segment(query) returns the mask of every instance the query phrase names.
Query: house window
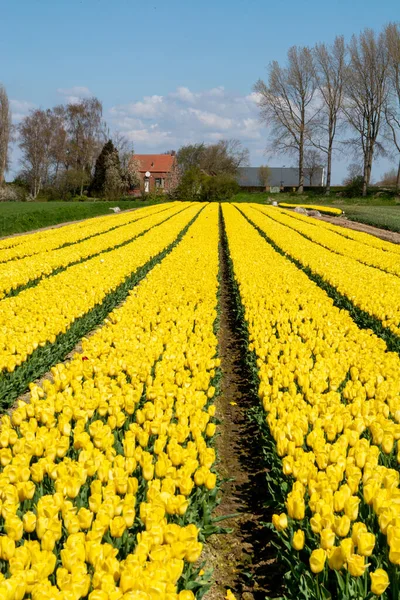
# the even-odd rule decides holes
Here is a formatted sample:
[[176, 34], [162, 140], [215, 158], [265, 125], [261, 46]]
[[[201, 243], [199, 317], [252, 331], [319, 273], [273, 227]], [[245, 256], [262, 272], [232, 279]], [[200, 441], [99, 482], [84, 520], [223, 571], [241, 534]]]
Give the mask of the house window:
[[164, 188], [164, 184], [165, 180], [164, 178], [155, 178], [155, 185], [156, 189], [162, 189]]

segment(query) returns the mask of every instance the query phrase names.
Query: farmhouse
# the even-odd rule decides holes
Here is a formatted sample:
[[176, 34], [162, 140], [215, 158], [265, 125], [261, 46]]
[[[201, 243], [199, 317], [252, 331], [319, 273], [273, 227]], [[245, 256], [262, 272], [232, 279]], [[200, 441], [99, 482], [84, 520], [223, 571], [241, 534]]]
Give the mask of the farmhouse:
[[[240, 187], [249, 191], [260, 191], [265, 190], [270, 191], [271, 188], [290, 188], [297, 187], [299, 182], [299, 168], [269, 167], [269, 176], [267, 182], [263, 181], [262, 172], [259, 167], [239, 167], [237, 179]], [[308, 169], [304, 169], [304, 187], [319, 187], [324, 185], [325, 175], [325, 170], [322, 166], [312, 170]]]
[[137, 161], [139, 165], [139, 170], [140, 188], [135, 189], [134, 193], [159, 191], [168, 192], [172, 183], [176, 160], [176, 156], [174, 150], [169, 154], [134, 154], [131, 160]]

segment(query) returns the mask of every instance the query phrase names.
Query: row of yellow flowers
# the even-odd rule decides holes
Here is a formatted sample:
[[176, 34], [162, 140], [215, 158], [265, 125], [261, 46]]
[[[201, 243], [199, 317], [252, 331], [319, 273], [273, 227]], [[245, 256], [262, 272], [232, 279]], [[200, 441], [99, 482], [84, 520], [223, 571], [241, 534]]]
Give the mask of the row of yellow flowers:
[[[29, 256], [0, 264], [0, 300], [11, 291], [16, 289], [51, 273], [55, 270], [66, 267], [70, 264], [79, 262], [92, 256], [113, 248], [118, 245], [127, 242], [151, 227], [158, 224], [188, 206], [187, 202], [177, 206], [175, 202], [169, 206], [164, 206], [164, 211], [154, 213], [149, 212], [138, 219], [139, 212], [134, 220], [117, 228], [73, 244], [52, 250], [47, 249]], [[60, 236], [63, 240], [62, 231]]]
[[67, 244], [73, 244], [92, 236], [106, 232], [111, 229], [137, 220], [146, 215], [152, 215], [165, 209], [164, 205], [159, 206], [146, 207], [138, 210], [88, 219], [81, 222], [54, 228], [12, 237], [0, 241], [0, 263], [25, 257], [44, 252], [48, 252]]
[[286, 208], [293, 208], [300, 207], [309, 210], [316, 210], [322, 213], [331, 215], [338, 216], [342, 215], [343, 211], [341, 209], [324, 205], [320, 205], [298, 204], [294, 204], [279, 202], [279, 207]]
[[215, 494], [216, 476], [212, 469], [216, 454], [209, 444], [215, 430], [213, 397], [216, 391], [212, 384], [219, 365], [214, 327], [217, 314], [218, 268], [218, 207], [208, 206], [201, 213], [177, 247], [134, 289], [122, 307], [112, 312], [101, 330], [83, 343], [82, 351], [67, 364], [60, 364], [52, 369], [52, 380], [31, 386], [29, 403], [21, 402], [11, 416], [2, 416], [0, 439], [0, 526], [4, 532], [0, 539], [1, 576], [0, 597], [5, 600], [76, 600], [87, 597], [91, 600], [193, 600], [193, 580], [198, 571], [190, 566], [198, 560], [202, 550], [199, 536], [200, 516], [211, 495]]
[[290, 584], [297, 598], [300, 590], [308, 589], [308, 598], [365, 598], [371, 593], [397, 599], [400, 558], [400, 497], [398, 464], [400, 459], [400, 357], [395, 353], [388, 352], [385, 343], [370, 331], [359, 329], [346, 311], [339, 310], [325, 293], [289, 260], [277, 253], [233, 206], [227, 204], [223, 209], [229, 246], [249, 333], [249, 351], [255, 355], [259, 381], [259, 396], [266, 415], [263, 420], [271, 440], [270, 469], [278, 466], [279, 479], [271, 484], [276, 493], [287, 488], [282, 512], [274, 515], [273, 524], [280, 534], [283, 551], [291, 568]]
[[354, 305], [380, 321], [396, 335], [400, 335], [400, 289], [398, 277], [394, 275], [364, 264], [348, 256], [339, 255], [312, 242], [300, 234], [275, 220], [273, 210], [265, 208], [258, 210], [255, 205], [247, 205], [240, 209], [256, 224], [261, 228], [274, 243], [283, 251], [297, 260], [305, 267], [309, 267], [311, 271], [319, 276], [352, 301]]
[[[306, 217], [307, 221], [303, 219], [298, 219], [296, 213], [290, 213], [278, 210], [273, 212], [268, 210], [265, 214], [277, 221], [289, 227], [293, 228], [298, 232], [305, 235], [313, 241], [332, 251], [344, 256], [352, 258], [364, 264], [369, 265], [396, 275], [400, 277], [400, 258], [394, 243], [391, 249], [384, 251], [371, 245], [344, 237], [335, 231], [329, 230], [320, 226], [320, 221]], [[368, 238], [373, 239], [372, 235]], [[393, 247], [395, 251], [391, 251]]]
[[[95, 306], [101, 304], [105, 296], [112, 291], [130, 275], [173, 242], [181, 231], [199, 211], [199, 206], [190, 207], [130, 243], [122, 247], [73, 266], [52, 277], [42, 280], [36, 286], [25, 289], [16, 296], [3, 299], [0, 305], [0, 369], [11, 372], [19, 365], [26, 361], [36, 348], [49, 342], [54, 343], [58, 335], [66, 332], [72, 323]], [[148, 227], [160, 221], [160, 216], [154, 215], [145, 220]]]
[[289, 214], [286, 210], [286, 213], [291, 215], [294, 219], [308, 223], [312, 223], [317, 225], [322, 228], [335, 233], [351, 240], [353, 240], [366, 245], [369, 247], [377, 248], [392, 253], [400, 254], [400, 245], [389, 242], [373, 235], [346, 227], [339, 226], [323, 220], [316, 221], [314, 218], [291, 211]]

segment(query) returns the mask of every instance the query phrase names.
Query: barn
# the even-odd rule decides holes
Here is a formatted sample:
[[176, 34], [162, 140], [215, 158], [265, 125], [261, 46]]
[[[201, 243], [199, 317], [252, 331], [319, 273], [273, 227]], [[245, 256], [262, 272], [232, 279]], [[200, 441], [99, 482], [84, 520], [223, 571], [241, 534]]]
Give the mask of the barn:
[[[271, 188], [287, 189], [297, 188], [299, 181], [299, 169], [288, 167], [268, 167], [269, 175], [267, 183], [263, 178], [263, 173], [260, 167], [238, 167], [237, 181], [240, 187], [247, 191], [270, 191]], [[325, 180], [325, 170], [322, 166], [315, 169], [304, 169], [304, 187], [320, 187], [324, 186]]]

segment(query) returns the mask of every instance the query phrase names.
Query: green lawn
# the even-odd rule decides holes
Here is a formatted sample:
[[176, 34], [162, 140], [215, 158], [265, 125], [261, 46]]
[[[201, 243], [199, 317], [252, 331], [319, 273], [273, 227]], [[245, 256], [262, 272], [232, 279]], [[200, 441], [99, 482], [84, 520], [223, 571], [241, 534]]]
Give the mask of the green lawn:
[[349, 219], [382, 228], [394, 231], [400, 231], [400, 202], [392, 197], [375, 197], [371, 196], [367, 198], [339, 198], [334, 194], [330, 197], [307, 194], [300, 196], [293, 194], [279, 193], [281, 194], [257, 193], [251, 193], [241, 192], [232, 198], [232, 202], [252, 202], [268, 204], [272, 201], [282, 202], [286, 202], [294, 204], [311, 204], [336, 207], [344, 211], [346, 217]]
[[108, 214], [113, 214], [109, 207], [119, 206], [121, 210], [149, 205], [152, 202], [144, 202], [140, 200], [110, 202], [103, 201], [95, 202], [8, 202], [0, 203], [0, 237], [16, 233], [20, 233], [65, 222], [72, 221]]
[[356, 206], [340, 207], [344, 208], [345, 216], [349, 219], [393, 231], [400, 231], [400, 206], [380, 206], [354, 205]]

